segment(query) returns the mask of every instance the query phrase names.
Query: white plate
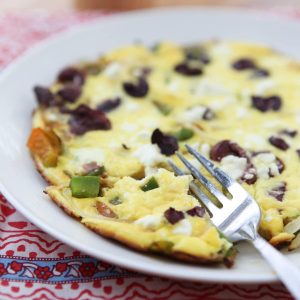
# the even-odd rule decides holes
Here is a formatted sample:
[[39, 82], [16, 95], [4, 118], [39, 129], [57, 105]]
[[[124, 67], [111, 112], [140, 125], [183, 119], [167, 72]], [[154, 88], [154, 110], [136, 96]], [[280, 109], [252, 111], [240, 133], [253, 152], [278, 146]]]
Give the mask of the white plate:
[[[206, 9], [193, 7], [182, 9], [144, 11], [108, 17], [61, 34], [42, 43], [29, 52], [3, 72], [0, 79], [0, 123], [0, 190], [18, 210], [38, 226], [60, 240], [93, 256], [124, 267], [171, 278], [177, 278], [196, 281], [240, 282], [254, 283], [276, 281], [276, 276], [256, 252], [249, 245], [242, 245], [235, 265], [231, 270], [221, 267], [211, 267], [195, 266], [148, 255], [140, 254], [101, 237], [92, 232], [71, 218], [43, 195], [44, 182], [36, 171], [25, 145], [31, 126], [31, 113], [36, 104], [32, 92], [32, 87], [36, 84], [50, 84], [57, 73], [63, 66], [84, 59], [96, 58], [102, 52], [139, 40], [149, 45], [161, 40], [170, 40], [181, 43], [196, 42], [206, 39], [219, 38], [263, 42], [293, 56], [300, 56], [300, 26], [297, 22], [256, 12], [222, 9]], [[292, 260], [300, 266], [300, 252], [286, 254]]]

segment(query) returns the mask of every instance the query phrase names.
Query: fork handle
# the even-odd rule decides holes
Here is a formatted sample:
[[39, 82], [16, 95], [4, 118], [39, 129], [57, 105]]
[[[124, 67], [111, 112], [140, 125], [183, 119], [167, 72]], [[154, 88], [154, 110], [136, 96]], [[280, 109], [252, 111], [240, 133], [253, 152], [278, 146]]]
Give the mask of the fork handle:
[[296, 300], [300, 300], [300, 269], [296, 266], [282, 254], [272, 246], [260, 236], [258, 235], [255, 240], [251, 241], [255, 247], [261, 254], [277, 274], [280, 279]]

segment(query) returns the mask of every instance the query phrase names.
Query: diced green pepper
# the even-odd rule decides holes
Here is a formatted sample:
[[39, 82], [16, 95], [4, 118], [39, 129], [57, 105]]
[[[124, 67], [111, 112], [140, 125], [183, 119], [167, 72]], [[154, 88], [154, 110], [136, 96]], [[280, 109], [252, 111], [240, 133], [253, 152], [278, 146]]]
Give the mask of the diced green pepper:
[[147, 183], [143, 186], [141, 188], [144, 192], [152, 190], [158, 188], [159, 186], [155, 178], [153, 177], [151, 177]]
[[169, 115], [172, 110], [173, 109], [169, 106], [165, 104], [155, 101], [153, 103], [158, 110], [164, 115]]
[[101, 175], [105, 172], [105, 168], [104, 166], [100, 166], [96, 168], [95, 169], [90, 171], [87, 175], [90, 176], [97, 176]]
[[81, 198], [89, 198], [96, 197], [99, 195], [100, 185], [99, 177], [97, 176], [76, 176], [71, 179], [70, 186], [72, 192], [72, 196], [74, 197]]
[[194, 131], [192, 129], [186, 128], [181, 128], [178, 132], [174, 133], [174, 135], [177, 139], [179, 141], [184, 141], [189, 139], [194, 136]]

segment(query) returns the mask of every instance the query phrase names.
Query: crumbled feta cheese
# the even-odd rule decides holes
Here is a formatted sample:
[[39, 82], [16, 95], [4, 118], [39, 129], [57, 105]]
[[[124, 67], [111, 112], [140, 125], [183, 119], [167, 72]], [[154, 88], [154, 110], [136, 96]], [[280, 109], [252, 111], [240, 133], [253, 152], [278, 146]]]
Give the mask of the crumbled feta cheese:
[[181, 115], [181, 119], [186, 122], [192, 122], [190, 123], [203, 119], [204, 116], [206, 111], [207, 111], [207, 108], [203, 106], [199, 105], [197, 106], [195, 106], [187, 110]]
[[270, 171], [270, 174], [273, 176], [278, 176], [280, 174], [279, 171], [278, 167], [276, 163], [272, 163], [272, 165], [271, 163], [269, 167]]
[[275, 155], [271, 153], [261, 153], [257, 155], [253, 158], [254, 162], [256, 161], [266, 163], [264, 164], [269, 164], [275, 161], [276, 159]]
[[116, 62], [113, 62], [111, 63], [107, 66], [106, 67], [104, 71], [104, 74], [108, 77], [112, 78], [112, 79], [118, 76], [120, 73], [122, 66], [121, 64]]
[[190, 236], [192, 233], [192, 226], [189, 220], [185, 219], [184, 219], [180, 221], [175, 225], [175, 227], [172, 232], [175, 234], [178, 234]]
[[253, 157], [253, 163], [256, 168], [257, 172], [258, 178], [264, 179], [268, 179], [270, 176], [270, 174], [274, 176], [280, 175], [279, 174], [279, 172], [278, 167], [276, 163], [276, 158], [274, 154], [270, 153], [262, 153]]
[[161, 154], [159, 149], [157, 145], [151, 144], [146, 144], [148, 145], [144, 145], [137, 149], [133, 154], [134, 157], [138, 158], [143, 165], [147, 167], [151, 167], [156, 165], [159, 163], [163, 162], [165, 159], [163, 155]]
[[248, 172], [244, 174], [244, 178], [247, 180], [249, 180], [253, 178], [254, 176], [254, 174], [252, 173], [248, 173]]
[[262, 165], [258, 167], [257, 168], [257, 174], [258, 178], [263, 179], [268, 179], [269, 177], [269, 168], [267, 167], [268, 166]]
[[233, 179], [235, 180], [241, 177], [244, 173], [246, 169], [247, 163], [247, 159], [242, 157], [238, 157], [231, 155], [225, 156], [227, 157], [222, 158], [221, 163], [220, 161], [221, 166], [220, 168], [225, 172]]
[[147, 215], [135, 221], [134, 224], [140, 225], [141, 226], [146, 229], [155, 229], [159, 227], [162, 221], [162, 217], [157, 215]]

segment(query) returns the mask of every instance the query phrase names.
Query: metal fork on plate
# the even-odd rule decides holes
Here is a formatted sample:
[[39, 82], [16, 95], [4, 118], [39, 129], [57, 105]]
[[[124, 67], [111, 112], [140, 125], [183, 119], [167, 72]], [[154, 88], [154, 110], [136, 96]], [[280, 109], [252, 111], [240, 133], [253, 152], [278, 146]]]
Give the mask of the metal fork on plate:
[[[233, 196], [231, 200], [209, 180], [192, 164], [178, 152], [176, 154], [191, 173], [192, 176], [199, 181], [204, 188], [210, 193], [221, 203], [222, 207], [220, 208], [201, 190], [198, 184], [194, 180], [190, 184], [190, 189], [200, 202], [205, 206], [211, 217], [212, 222], [230, 241], [235, 242], [244, 240], [250, 242], [257, 249], [270, 265], [277, 274], [280, 279], [296, 299], [300, 299], [300, 269], [295, 266], [282, 254], [267, 242], [258, 234], [257, 230], [261, 215], [260, 209], [257, 203], [243, 187], [210, 161], [190, 146], [186, 145], [187, 149], [221, 185], [226, 190]], [[186, 174], [171, 161], [168, 162], [176, 174], [180, 176]]]

